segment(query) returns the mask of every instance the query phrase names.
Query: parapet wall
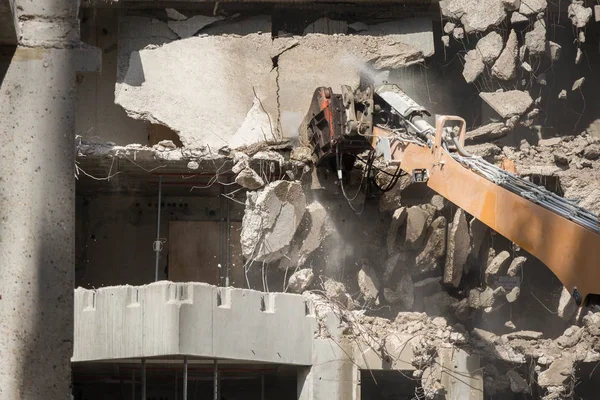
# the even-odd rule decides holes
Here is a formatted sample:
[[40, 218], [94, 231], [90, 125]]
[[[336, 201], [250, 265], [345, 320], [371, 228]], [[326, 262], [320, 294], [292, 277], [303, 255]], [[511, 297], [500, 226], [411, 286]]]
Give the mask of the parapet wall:
[[177, 283], [162, 281], [143, 286], [119, 286], [90, 290], [79, 288], [75, 290], [75, 333], [73, 362], [83, 361], [177, 355], [186, 355], [202, 357], [299, 365], [312, 365], [312, 347], [316, 322], [312, 308], [301, 295], [274, 293], [263, 293], [251, 290], [231, 288], [220, 288], [202, 283]]

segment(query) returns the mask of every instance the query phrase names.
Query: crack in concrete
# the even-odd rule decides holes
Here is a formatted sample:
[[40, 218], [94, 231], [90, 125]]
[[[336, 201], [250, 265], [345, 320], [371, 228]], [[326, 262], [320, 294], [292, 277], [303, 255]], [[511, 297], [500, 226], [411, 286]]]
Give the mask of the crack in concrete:
[[[286, 52], [299, 45], [299, 41], [295, 41], [290, 45], [280, 50], [278, 53], [271, 57], [273, 64], [273, 68], [276, 74], [275, 80], [276, 90], [276, 98], [277, 116], [276, 127], [279, 133], [279, 139], [282, 140], [283, 138], [283, 128], [281, 124], [281, 113], [280, 92], [281, 88], [279, 82], [279, 57]], [[273, 38], [273, 44], [277, 39], [278, 38]]]

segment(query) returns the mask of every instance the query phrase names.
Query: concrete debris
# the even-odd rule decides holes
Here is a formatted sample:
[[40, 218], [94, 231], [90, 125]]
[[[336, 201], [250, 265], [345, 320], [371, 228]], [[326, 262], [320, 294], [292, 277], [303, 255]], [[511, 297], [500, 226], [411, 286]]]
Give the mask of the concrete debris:
[[299, 162], [308, 164], [308, 163], [312, 162], [312, 151], [310, 147], [297, 146], [292, 149], [290, 156], [290, 160], [297, 161]]
[[453, 37], [457, 40], [461, 40], [464, 39], [465, 33], [463, 28], [461, 27], [456, 27], [452, 32]]
[[502, 0], [483, 1], [475, 0], [441, 0], [439, 3], [442, 14], [446, 17], [460, 20], [464, 28], [467, 33], [476, 32], [485, 32], [490, 28], [498, 25], [504, 21], [506, 13]]
[[280, 259], [287, 251], [306, 210], [306, 198], [299, 182], [278, 181], [268, 184], [261, 192], [247, 192], [246, 209], [242, 222], [241, 239], [242, 254], [249, 260], [270, 262]]
[[445, 47], [449, 47], [450, 45], [450, 37], [447, 35], [443, 35], [441, 38], [441, 40]]
[[400, 227], [403, 225], [406, 220], [408, 214], [405, 207], [401, 207], [393, 212], [392, 219], [388, 233], [386, 242], [387, 246], [388, 254], [391, 255], [396, 251], [396, 240], [398, 236]]
[[529, 16], [540, 13], [544, 12], [547, 7], [547, 0], [521, 0], [521, 4], [519, 8], [519, 13]]
[[548, 40], [547, 45], [546, 52], [548, 56], [548, 57], [551, 61], [553, 63], [559, 60], [561, 55], [562, 49], [562, 47], [558, 44], [554, 42]]
[[591, 18], [592, 14], [592, 9], [584, 6], [584, 1], [580, 1], [574, 0], [568, 7], [568, 15], [571, 20], [573, 25], [578, 28], [584, 28]]
[[510, 277], [521, 277], [522, 273], [522, 268], [523, 264], [527, 261], [527, 258], [523, 256], [521, 256], [514, 258], [511, 262], [509, 268], [508, 266], [507, 275]]
[[581, 327], [575, 326], [571, 326], [564, 331], [563, 335], [558, 338], [557, 342], [561, 347], [566, 348], [571, 348], [575, 346], [581, 339], [584, 331]]
[[191, 170], [197, 170], [200, 166], [198, 162], [194, 161], [189, 161], [187, 165], [187, 168]]
[[575, 60], [575, 64], [580, 64], [583, 53], [581, 50], [581, 48], [577, 48], [576, 56]]
[[528, 50], [530, 55], [541, 55], [545, 53], [546, 49], [546, 28], [544, 20], [536, 20], [533, 29], [525, 34], [525, 44]]
[[585, 77], [581, 77], [574, 82], [572, 86], [572, 91], [574, 91], [579, 90], [585, 81]]
[[246, 167], [236, 176], [235, 181], [238, 185], [250, 190], [256, 190], [264, 186], [265, 184], [264, 180], [252, 168]]
[[516, 78], [516, 73], [518, 50], [518, 42], [516, 32], [512, 29], [504, 49], [492, 67], [492, 74], [497, 78], [503, 80], [510, 80]]
[[521, 4], [521, 0], [503, 0], [503, 4], [506, 10], [509, 11], [514, 11], [518, 10]]
[[486, 287], [483, 289], [479, 288], [475, 288], [470, 290], [468, 296], [468, 303], [471, 308], [480, 309], [485, 309], [492, 308], [499, 302], [502, 292], [501, 290], [496, 291], [490, 287]]
[[480, 252], [481, 246], [488, 233], [489, 229], [486, 225], [474, 217], [469, 223], [469, 231], [471, 239], [470, 258], [473, 262], [477, 260]]
[[332, 20], [328, 18], [324, 17], [318, 19], [311, 23], [306, 27], [304, 31], [304, 35], [316, 33], [325, 34], [346, 34], [348, 31], [348, 25], [346, 21], [338, 20]]
[[288, 290], [293, 293], [302, 293], [313, 283], [314, 279], [314, 274], [312, 268], [307, 268], [296, 271], [289, 279], [288, 282]]
[[533, 104], [533, 100], [528, 92], [515, 90], [503, 92], [481, 92], [480, 97], [498, 113], [503, 118], [508, 118], [515, 116], [523, 115]]
[[422, 251], [416, 256], [416, 265], [420, 274], [423, 274], [435, 271], [437, 269], [438, 261], [445, 254], [446, 248], [446, 220], [444, 216], [440, 216], [434, 220], [428, 230], [428, 235], [426, 243]]
[[480, 53], [475, 49], [474, 49], [467, 52], [464, 59], [464, 68], [462, 73], [464, 78], [467, 83], [471, 83], [475, 81], [484, 71], [485, 67], [483, 60]]
[[351, 309], [354, 307], [354, 302], [351, 296], [347, 292], [345, 285], [343, 283], [336, 281], [332, 279], [327, 279], [323, 284], [324, 289], [326, 295], [329, 300], [334, 302], [346, 308]]
[[559, 92], [558, 99], [563, 100], [567, 99], [567, 90], [564, 89]]
[[529, 393], [529, 385], [525, 379], [516, 371], [511, 369], [511, 370], [507, 371], [506, 375], [510, 382], [510, 386], [511, 390], [515, 393]]
[[586, 159], [591, 160], [595, 160], [599, 158], [600, 156], [600, 144], [594, 143], [593, 143], [586, 147], [583, 153], [583, 155]]
[[513, 12], [511, 16], [511, 24], [515, 25], [523, 23], [529, 22], [529, 18], [526, 16], [517, 12]]
[[503, 40], [501, 35], [494, 31], [492, 31], [478, 41], [476, 45], [476, 49], [480, 55], [484, 63], [489, 64], [493, 63], [500, 55], [502, 51], [503, 45]]
[[388, 258], [384, 264], [384, 271], [382, 277], [383, 282], [389, 282], [396, 268], [400, 261], [406, 261], [406, 257], [404, 253], [397, 251]]
[[446, 22], [443, 29], [445, 34], [451, 34], [455, 28], [456, 26], [456, 24], [452, 22], [448, 21], [449, 22]]
[[370, 303], [379, 304], [379, 299], [380, 281], [375, 270], [371, 267], [366, 260], [362, 260], [361, 270], [358, 273], [358, 286], [362, 294], [363, 298], [365, 302]]
[[456, 307], [457, 300], [444, 291], [423, 298], [423, 302], [424, 310], [427, 315], [438, 316], [446, 315], [450, 312], [452, 308]]
[[184, 39], [191, 37], [198, 33], [202, 29], [214, 23], [223, 19], [222, 17], [209, 16], [199, 15], [195, 15], [189, 19], [168, 21], [168, 25], [171, 30], [178, 35], [179, 38]]
[[[379, 208], [381, 212], [391, 212], [396, 210], [401, 203], [402, 192], [411, 185], [411, 177], [404, 173], [398, 180], [396, 184], [390, 191], [386, 192], [380, 197], [379, 204]], [[376, 176], [377, 184], [381, 187], [386, 187], [390, 181], [390, 176], [382, 173], [380, 173]], [[397, 167], [393, 166], [385, 169], [388, 174], [392, 174], [396, 171]]]
[[384, 289], [384, 297], [388, 303], [393, 304], [401, 303], [405, 308], [409, 310], [413, 308], [415, 295], [414, 293], [415, 291], [412, 279], [410, 274], [405, 274], [400, 280], [396, 286], [394, 290], [387, 288]]
[[525, 71], [530, 73], [532, 72], [532, 68], [531, 65], [528, 64], [530, 63], [524, 62], [521, 65], [521, 66]]
[[507, 128], [503, 122], [493, 122], [486, 125], [481, 126], [476, 129], [467, 132], [465, 140], [466, 143], [476, 143], [492, 141], [498, 139], [507, 135], [510, 130], [511, 129]]
[[437, 194], [431, 197], [430, 203], [433, 207], [434, 206], [437, 211], [441, 211], [445, 208], [446, 204], [446, 201], [443, 196]]
[[582, 30], [578, 32], [578, 39], [579, 43], [585, 43], [586, 39], [585, 32]]
[[499, 275], [506, 275], [508, 269], [510, 264], [510, 253], [507, 251], [502, 251], [497, 255], [487, 267], [485, 271], [485, 281], [487, 285], [494, 286], [497, 284], [496, 280]]
[[355, 22], [353, 23], [348, 25], [348, 29], [349, 28], [355, 32], [359, 32], [366, 31], [369, 29], [367, 24], [366, 24], [362, 22]]
[[188, 17], [182, 14], [176, 10], [172, 8], [166, 8], [167, 17], [171, 20], [180, 21], [186, 20]]
[[557, 311], [557, 315], [561, 318], [565, 320], [570, 320], [574, 316], [577, 311], [577, 306], [571, 294], [567, 289], [563, 287], [560, 297], [558, 306]]
[[565, 356], [563, 358], [555, 360], [548, 369], [539, 374], [537, 381], [541, 387], [558, 386], [564, 385], [572, 377], [574, 365], [573, 359]]
[[468, 230], [468, 226], [463, 209], [457, 209], [452, 224], [449, 228], [448, 233], [448, 239], [446, 259], [444, 271], [444, 283], [454, 287], [458, 287], [462, 278], [463, 272], [465, 271], [467, 258], [470, 251], [470, 236]]
[[512, 303], [516, 301], [519, 297], [520, 293], [520, 289], [519, 287], [515, 287], [508, 293], [505, 295], [507, 302]]
[[424, 241], [427, 227], [428, 213], [421, 208], [416, 206], [409, 208], [406, 212], [406, 229], [404, 239], [404, 244], [410, 249], [416, 249], [420, 247]]

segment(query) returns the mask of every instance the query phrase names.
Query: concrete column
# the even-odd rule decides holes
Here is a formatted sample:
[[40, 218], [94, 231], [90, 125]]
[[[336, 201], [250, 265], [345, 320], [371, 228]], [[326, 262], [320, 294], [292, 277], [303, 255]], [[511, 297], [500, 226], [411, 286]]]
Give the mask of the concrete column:
[[73, 343], [74, 199], [75, 194], [74, 155], [75, 75], [78, 51], [71, 48], [79, 43], [77, 13], [79, 1], [70, 0], [13, 0], [18, 14], [17, 35], [20, 46], [4, 51], [0, 59], [0, 342], [0, 399], [70, 399], [71, 374], [70, 361]]
[[298, 400], [317, 400], [321, 399], [340, 400], [360, 400], [360, 371], [351, 358], [353, 354], [353, 343], [345, 340], [315, 339], [313, 346], [313, 367], [300, 368], [298, 374]]

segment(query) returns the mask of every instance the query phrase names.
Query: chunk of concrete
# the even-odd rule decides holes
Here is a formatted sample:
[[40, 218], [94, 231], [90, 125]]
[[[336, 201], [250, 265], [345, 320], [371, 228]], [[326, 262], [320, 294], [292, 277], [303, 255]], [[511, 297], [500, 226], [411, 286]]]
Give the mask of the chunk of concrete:
[[344, 307], [353, 308], [354, 304], [352, 297], [348, 294], [345, 286], [343, 283], [336, 281], [332, 279], [327, 279], [323, 284], [327, 298], [332, 301], [337, 303]]
[[454, 287], [458, 287], [462, 278], [463, 273], [466, 267], [466, 262], [470, 249], [470, 238], [468, 230], [468, 226], [463, 209], [458, 209], [455, 214], [451, 225], [448, 232], [448, 238], [446, 258], [444, 273], [444, 283]]
[[563, 357], [554, 361], [547, 370], [540, 373], [538, 377], [538, 384], [542, 387], [561, 386], [568, 382], [573, 373], [574, 363], [572, 358], [568, 356], [563, 356]]
[[[276, 124], [269, 121], [276, 121], [278, 116], [276, 73], [273, 69], [270, 50], [273, 45], [270, 36], [253, 34], [244, 37], [222, 36], [193, 37], [169, 43], [157, 48], [149, 48], [132, 53], [126, 73], [122, 81], [115, 90], [115, 102], [123, 107], [130, 117], [166, 125], [178, 134], [184, 146], [189, 148], [202, 149], [209, 153], [225, 146], [236, 148], [264, 141], [266, 136], [270, 139], [272, 130], [276, 130]], [[235, 96], [222, 96], [221, 93], [235, 93]]]
[[499, 275], [506, 275], [508, 269], [511, 261], [510, 256], [511, 258], [509, 251], [502, 251], [495, 257], [487, 267], [485, 271], [485, 280], [486, 284], [491, 285], [496, 285], [496, 280]]
[[513, 12], [511, 16], [511, 23], [512, 25], [516, 25], [524, 23], [529, 22], [529, 21], [528, 17], [518, 12]]
[[503, 4], [506, 10], [509, 11], [513, 11], [518, 10], [521, 4], [521, 0], [503, 0]]
[[567, 289], [563, 287], [559, 300], [557, 311], [557, 315], [564, 320], [570, 320], [576, 313], [578, 308], [571, 294]]
[[447, 22], [446, 22], [443, 28], [445, 34], [451, 34], [455, 28], [456, 26], [456, 24], [450, 21], [449, 21]]
[[514, 29], [511, 31], [505, 47], [501, 54], [492, 67], [492, 75], [501, 80], [510, 80], [515, 78], [517, 69], [518, 45], [517, 36]]
[[503, 118], [509, 118], [515, 116], [519, 116], [525, 113], [533, 104], [533, 100], [528, 92], [515, 90], [503, 92], [481, 92], [480, 97], [498, 113]]
[[503, 45], [503, 40], [501, 35], [494, 31], [492, 31], [478, 41], [476, 45], [476, 49], [480, 55], [484, 63], [489, 64], [493, 63], [500, 55], [502, 51]]
[[493, 307], [496, 302], [496, 299], [493, 288], [487, 287], [483, 289], [477, 288], [469, 290], [468, 299], [468, 303], [471, 308], [480, 309], [484, 308]]
[[541, 13], [547, 8], [547, 0], [521, 0], [521, 4], [519, 8], [519, 13], [523, 14], [528, 16]]
[[405, 245], [410, 249], [416, 249], [420, 247], [424, 241], [427, 225], [428, 213], [419, 207], [413, 206], [406, 211], [406, 218]]
[[509, 268], [508, 266], [507, 275], [510, 277], [521, 277], [522, 273], [522, 268], [523, 264], [527, 261], [527, 258], [523, 256], [521, 256], [514, 258], [511, 262]]
[[481, 126], [473, 130], [467, 132], [465, 140], [466, 143], [479, 143], [492, 141], [498, 139], [507, 135], [510, 130], [505, 125], [503, 122], [493, 122], [488, 124]]
[[199, 15], [195, 15], [188, 19], [168, 21], [168, 25], [170, 29], [174, 32], [182, 39], [188, 38], [193, 36], [205, 27], [223, 19], [222, 17], [209, 16]]
[[242, 221], [241, 240], [242, 252], [245, 258], [260, 261], [270, 262], [280, 259], [288, 250], [306, 209], [306, 198], [299, 182], [277, 181], [271, 183], [259, 192], [249, 192], [247, 196], [245, 213]]
[[568, 15], [571, 20], [573, 25], [578, 28], [584, 28], [591, 18], [592, 14], [592, 9], [589, 7], [585, 7], [583, 1], [573, 1], [568, 7]]
[[358, 286], [361, 292], [363, 297], [366, 302], [374, 302], [375, 304], [379, 304], [379, 299], [380, 281], [375, 270], [364, 260], [363, 260], [361, 268], [358, 273]]
[[302, 293], [313, 283], [314, 279], [314, 271], [310, 268], [306, 268], [297, 271], [290, 277], [288, 281], [288, 285], [287, 289], [293, 293]]
[[585, 81], [585, 77], [581, 77], [574, 82], [572, 86], [572, 91], [574, 91], [579, 90]]
[[405, 207], [400, 207], [393, 212], [392, 219], [388, 233], [386, 243], [389, 256], [396, 252], [396, 242], [399, 232], [399, 228], [403, 225], [406, 220], [408, 214]]
[[455, 40], [460, 40], [464, 39], [465, 35], [464, 29], [462, 27], [458, 27], [453, 30], [452, 34]]
[[[379, 202], [379, 208], [381, 212], [390, 212], [398, 209], [401, 204], [402, 192], [411, 185], [411, 177], [407, 174], [403, 174], [398, 180], [395, 186], [381, 196]], [[381, 187], [387, 187], [390, 181], [390, 176], [381, 173], [376, 176], [377, 184]], [[392, 174], [396, 171], [396, 167], [385, 169], [387, 172]]]
[[546, 51], [548, 57], [551, 61], [553, 63], [559, 60], [562, 52], [562, 47], [558, 44], [554, 42], [550, 41], [547, 42]]
[[471, 83], [475, 81], [480, 75], [484, 71], [485, 67], [483, 60], [479, 52], [475, 49], [474, 49], [467, 52], [464, 59], [464, 68], [462, 73], [464, 78], [467, 83]]
[[506, 18], [506, 13], [503, 2], [499, 0], [483, 1], [477, 0], [441, 0], [439, 3], [441, 11], [443, 15], [450, 18], [459, 19], [467, 33], [476, 32], [485, 32], [490, 28], [499, 25]]
[[442, 216], [437, 217], [429, 227], [427, 240], [424, 249], [416, 256], [416, 265], [420, 274], [423, 274], [435, 271], [439, 259], [445, 254], [446, 248], [446, 219]]
[[264, 180], [252, 168], [246, 167], [236, 176], [235, 181], [236, 183], [244, 188], [251, 190], [255, 190], [260, 188], [264, 186], [265, 184]]
[[430, 201], [430, 203], [437, 211], [441, 211], [445, 208], [446, 204], [446, 201], [443, 196], [439, 195], [435, 194], [437, 195], [433, 195]]
[[447, 35], [443, 35], [441, 38], [441, 40], [445, 47], [449, 47], [450, 45], [450, 37]]
[[525, 34], [525, 44], [528, 50], [530, 55], [541, 55], [545, 53], [546, 49], [546, 28], [544, 20], [536, 20], [533, 29]]
[[506, 375], [510, 382], [510, 387], [512, 392], [517, 393], [529, 393], [529, 385], [525, 379], [515, 370], [511, 369], [506, 372]]

